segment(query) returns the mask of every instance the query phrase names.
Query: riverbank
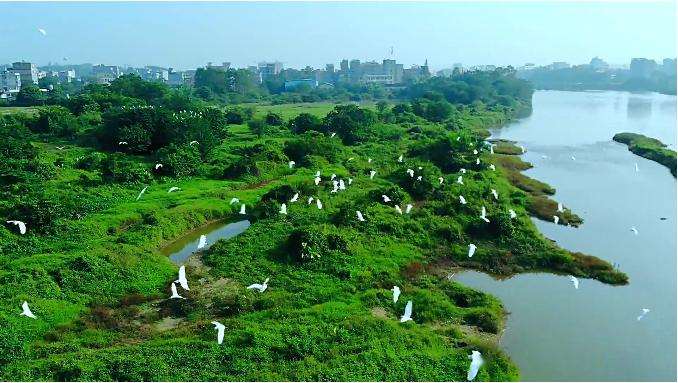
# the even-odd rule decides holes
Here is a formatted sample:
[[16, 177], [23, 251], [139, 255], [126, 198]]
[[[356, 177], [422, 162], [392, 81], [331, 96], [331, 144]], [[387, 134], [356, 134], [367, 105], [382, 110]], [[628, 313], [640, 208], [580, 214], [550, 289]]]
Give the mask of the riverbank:
[[639, 134], [631, 133], [619, 133], [614, 135], [613, 140], [627, 145], [629, 150], [635, 154], [663, 165], [668, 168], [674, 177], [676, 177], [677, 171], [677, 161], [676, 152], [667, 148], [667, 145], [656, 139]]

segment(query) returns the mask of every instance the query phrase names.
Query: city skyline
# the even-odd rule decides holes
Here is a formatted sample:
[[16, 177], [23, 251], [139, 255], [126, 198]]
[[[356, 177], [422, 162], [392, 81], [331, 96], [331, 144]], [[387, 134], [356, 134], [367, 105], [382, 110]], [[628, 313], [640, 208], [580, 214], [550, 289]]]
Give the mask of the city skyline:
[[[179, 70], [196, 68], [210, 62], [230, 61], [234, 67], [246, 67], [262, 61], [281, 61], [286, 68], [321, 67], [329, 63], [338, 64], [342, 58], [368, 60], [395, 59], [407, 66], [421, 64], [427, 59], [432, 71], [449, 68], [455, 63], [474, 65], [520, 66], [528, 62], [543, 66], [559, 60], [581, 65], [597, 55], [613, 65], [626, 64], [634, 57], [645, 57], [659, 61], [666, 57], [675, 57], [675, 4], [599, 3], [529, 3], [507, 4], [428, 3], [415, 5], [408, 3], [329, 3], [269, 3], [142, 3], [58, 3], [38, 4], [1, 3], [0, 12], [19, 15], [0, 26], [0, 41], [5, 48], [0, 55], [0, 64], [22, 59], [44, 65], [49, 62], [61, 64], [87, 63], [142, 67], [148, 65], [171, 66]], [[365, 23], [357, 25], [355, 14], [364, 16]], [[51, 15], [50, 19], [35, 17], [38, 11]], [[577, 28], [571, 26], [572, 18], [577, 18]], [[561, 23], [570, 23], [569, 28], [561, 28]]]

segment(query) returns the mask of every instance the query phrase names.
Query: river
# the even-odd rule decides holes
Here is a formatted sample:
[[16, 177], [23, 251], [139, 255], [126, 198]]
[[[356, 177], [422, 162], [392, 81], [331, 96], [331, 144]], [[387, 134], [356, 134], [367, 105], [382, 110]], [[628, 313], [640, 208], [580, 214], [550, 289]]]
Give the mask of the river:
[[[676, 180], [664, 166], [634, 155], [622, 144], [612, 142], [612, 136], [619, 132], [635, 132], [659, 139], [675, 150], [676, 136], [676, 97], [650, 93], [536, 91], [533, 97], [533, 113], [528, 117], [492, 132], [493, 137], [514, 140], [525, 147], [526, 151], [522, 158], [535, 166], [524, 174], [548, 183], [558, 190], [553, 198], [582, 217], [585, 223], [577, 229], [534, 220], [540, 231], [564, 248], [587, 253], [618, 264], [630, 277], [630, 285], [615, 288], [592, 280], [580, 280], [579, 290], [575, 290], [568, 277], [548, 274], [523, 274], [501, 282], [479, 272], [459, 272], [454, 278], [464, 284], [490, 293], [500, 298], [510, 313], [501, 344], [519, 367], [524, 381], [676, 381]], [[651, 310], [641, 321], [636, 320], [643, 307]], [[633, 225], [640, 232], [636, 237], [630, 229]]]

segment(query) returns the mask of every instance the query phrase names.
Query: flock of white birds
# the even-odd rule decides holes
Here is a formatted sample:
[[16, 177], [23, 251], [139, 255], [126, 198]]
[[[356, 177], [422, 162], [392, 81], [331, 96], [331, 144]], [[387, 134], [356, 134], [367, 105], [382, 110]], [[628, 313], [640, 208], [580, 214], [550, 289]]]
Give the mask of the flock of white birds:
[[[171, 294], [170, 299], [186, 299], [178, 293], [177, 282], [184, 291], [190, 291], [188, 284], [185, 266], [181, 265], [179, 269], [178, 279], [171, 283]], [[483, 363], [482, 354], [474, 350], [469, 357], [471, 361], [467, 377], [468, 382], [474, 379]], [[346, 189], [346, 183], [341, 179], [336, 180], [336, 174], [331, 174], [330, 181], [333, 185], [332, 194]], [[408, 300], [403, 314], [400, 319], [401, 323], [412, 321], [413, 307], [412, 301]], [[217, 343], [222, 345], [226, 326], [217, 321], [211, 321], [217, 331]], [[256, 283], [250, 285], [246, 288], [257, 290], [261, 293], [266, 292], [270, 278], [266, 278], [262, 284]], [[22, 303], [22, 311], [20, 315], [33, 319], [37, 318], [30, 309], [27, 300]], [[22, 235], [28, 230], [24, 222], [17, 220], [8, 220], [7, 223], [16, 225]], [[317, 209], [324, 209], [321, 200], [317, 197], [310, 196], [308, 200], [308, 206], [315, 200]], [[393, 286], [393, 304], [397, 303], [401, 293], [399, 286]], [[487, 212], [485, 206], [481, 206], [480, 219], [487, 223], [491, 222], [486, 216]], [[477, 246], [471, 242], [468, 246], [468, 257], [471, 258], [476, 252]], [[207, 245], [206, 235], [201, 235], [197, 248], [202, 249]], [[314, 177], [314, 182], [317, 187], [322, 181], [321, 172], [317, 171]], [[579, 280], [573, 276], [569, 277], [575, 289], [579, 289]], [[507, 211], [511, 220], [517, 218], [517, 213], [512, 208]], [[282, 203], [279, 213], [287, 216], [287, 204]], [[365, 222], [365, 216], [359, 211], [355, 211], [358, 221]], [[491, 189], [490, 193], [496, 201], [500, 199], [496, 189]], [[651, 310], [643, 308], [641, 314], [637, 318], [638, 322]], [[416, 170], [407, 168], [406, 172], [411, 178], [415, 177]], [[145, 186], [139, 193], [136, 199], [138, 201], [147, 190], [149, 186]], [[173, 186], [168, 189], [167, 193], [182, 191], [179, 187]], [[246, 215], [246, 206], [243, 202], [240, 207], [239, 214]], [[299, 198], [299, 193], [295, 193], [289, 202], [294, 204]], [[402, 216], [403, 211], [399, 205], [395, 204], [393, 209]], [[382, 198], [385, 204], [391, 202], [391, 198], [383, 193]], [[373, 180], [377, 173], [374, 169], [369, 171], [369, 179]], [[464, 186], [463, 176], [458, 174], [457, 184]], [[406, 204], [405, 214], [410, 214], [413, 204]], [[557, 212], [564, 212], [564, 206], [559, 201]], [[460, 204], [467, 204], [466, 200], [460, 193], [459, 198]], [[240, 203], [238, 198], [232, 197], [230, 204]], [[289, 161], [288, 165], [290, 169], [294, 168], [296, 161]], [[553, 215], [554, 223], [558, 224], [560, 217]], [[398, 163], [403, 163], [403, 154], [396, 159]], [[156, 170], [163, 167], [159, 162], [154, 166]], [[634, 225], [631, 229], [635, 235], [639, 234]], [[444, 177], [437, 177], [440, 184], [444, 182]], [[490, 163], [489, 168], [495, 172], [496, 167]], [[127, 145], [126, 141], [120, 141], [118, 145]], [[476, 157], [476, 165], [480, 165], [480, 158]], [[466, 169], [462, 168], [459, 173], [466, 174]], [[189, 145], [199, 144], [197, 141], [191, 141]], [[493, 145], [490, 145], [490, 153], [494, 153]], [[422, 181], [422, 176], [418, 175], [416, 181]], [[349, 178], [347, 183], [351, 186], [353, 179]], [[473, 154], [478, 156], [478, 150], [474, 149]], [[522, 153], [526, 153], [524, 147], [520, 146]], [[372, 159], [368, 158], [367, 162], [372, 164]], [[422, 166], [417, 168], [422, 171]], [[355, 159], [351, 157], [348, 161]], [[636, 172], [638, 167], [636, 162]]]

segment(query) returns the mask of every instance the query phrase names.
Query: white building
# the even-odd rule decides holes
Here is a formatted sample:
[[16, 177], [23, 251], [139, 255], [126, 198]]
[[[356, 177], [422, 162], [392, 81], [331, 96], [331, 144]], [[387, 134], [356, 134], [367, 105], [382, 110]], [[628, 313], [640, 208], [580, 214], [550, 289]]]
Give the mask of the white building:
[[21, 87], [21, 77], [19, 73], [7, 70], [2, 70], [4, 71], [0, 71], [0, 94], [11, 95], [15, 94], [19, 92]]
[[101, 64], [92, 67], [92, 73], [94, 77], [97, 84], [102, 84], [107, 85], [116, 79], [121, 76], [121, 72], [117, 66], [109, 66]]
[[13, 63], [12, 71], [20, 74], [21, 82], [24, 86], [31, 84], [38, 85], [39, 73], [36, 64], [31, 63], [22, 61]]

